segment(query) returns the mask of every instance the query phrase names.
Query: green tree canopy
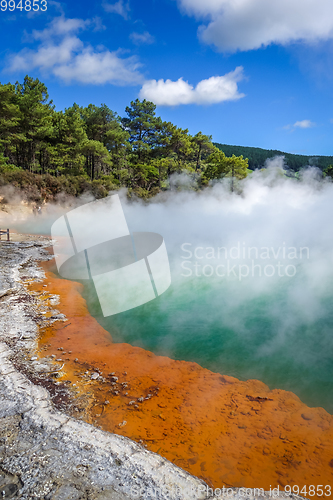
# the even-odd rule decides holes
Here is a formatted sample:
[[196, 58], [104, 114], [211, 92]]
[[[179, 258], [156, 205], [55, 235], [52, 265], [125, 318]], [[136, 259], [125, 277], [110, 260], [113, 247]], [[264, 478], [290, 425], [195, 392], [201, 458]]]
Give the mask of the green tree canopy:
[[155, 115], [156, 106], [154, 103], [144, 100], [142, 102], [138, 99], [135, 99], [125, 110], [128, 116], [122, 119], [122, 123], [125, 129], [129, 134], [129, 141], [138, 160], [140, 162], [145, 158], [149, 157], [150, 152], [154, 146], [156, 137], [156, 130], [155, 126], [156, 122], [156, 113]]
[[52, 136], [52, 118], [53, 110], [52, 101], [48, 101], [49, 98], [46, 86], [37, 79], [26, 76], [22, 85], [17, 82], [15, 86], [15, 92], [18, 98], [17, 102], [20, 110], [19, 121], [18, 126], [22, 139], [16, 146], [16, 161], [21, 167], [31, 171], [38, 170], [38, 166], [36, 155], [40, 146]]
[[235, 181], [237, 179], [242, 179], [246, 177], [248, 172], [248, 160], [243, 158], [242, 156], [238, 157], [234, 155], [231, 157], [226, 157], [223, 151], [222, 151], [217, 148], [215, 148], [213, 153], [208, 157], [207, 162], [207, 167], [204, 173], [204, 177], [209, 180], [217, 179], [221, 179], [226, 177], [231, 178], [231, 191], [234, 191]]
[[211, 142], [212, 138], [213, 137], [202, 134], [202, 132], [198, 132], [192, 139], [192, 143], [194, 151], [196, 166], [197, 171], [200, 168], [201, 158], [203, 154], [206, 154], [206, 158], [214, 149], [214, 147]]
[[64, 110], [56, 111], [49, 98], [46, 86], [37, 79], [26, 76], [23, 82], [0, 84], [0, 184], [4, 173], [16, 186], [28, 186], [33, 200], [39, 199], [63, 191], [77, 196], [89, 188], [96, 196], [105, 196], [108, 190], [123, 186], [139, 196], [147, 198], [169, 186], [168, 178], [175, 172], [183, 172], [194, 177], [196, 186], [198, 179], [202, 179], [201, 187], [211, 179], [230, 177], [233, 189], [234, 181], [247, 175], [247, 160], [234, 156], [227, 158], [224, 153], [212, 145], [211, 137], [199, 132], [195, 136], [190, 135], [188, 129], [182, 129], [156, 115], [156, 105], [150, 101], [135, 99], [126, 109], [126, 116], [121, 118], [105, 104], [81, 107], [76, 103]]

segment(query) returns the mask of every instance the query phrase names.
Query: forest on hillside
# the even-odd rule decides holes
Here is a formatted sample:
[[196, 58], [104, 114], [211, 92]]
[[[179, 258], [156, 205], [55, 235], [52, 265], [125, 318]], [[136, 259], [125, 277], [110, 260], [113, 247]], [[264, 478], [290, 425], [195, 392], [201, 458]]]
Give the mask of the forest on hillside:
[[236, 180], [247, 176], [248, 160], [234, 156], [230, 158], [212, 144], [212, 138], [199, 132], [195, 135], [190, 135], [187, 129], [182, 129], [156, 116], [156, 106], [152, 102], [135, 100], [125, 110], [125, 117], [120, 117], [105, 104], [82, 107], [75, 103], [63, 111], [56, 111], [45, 84], [26, 75], [23, 82], [0, 84], [0, 186], [10, 185], [24, 192], [28, 200], [40, 201], [54, 199], [60, 192], [76, 196], [88, 191], [98, 198], [106, 196], [110, 190], [126, 187], [129, 193], [144, 198], [148, 198], [167, 188], [171, 174], [187, 172], [195, 179], [198, 188], [204, 187], [210, 180], [231, 177], [231, 190]]
[[284, 155], [289, 169], [294, 173], [307, 165], [316, 165], [333, 178], [333, 157], [320, 156], [315, 158], [269, 150], [213, 143], [211, 137], [199, 132], [193, 135], [156, 115], [156, 106], [152, 102], [136, 99], [127, 106], [122, 118], [105, 104], [82, 107], [75, 103], [63, 111], [57, 111], [49, 96], [45, 84], [26, 75], [23, 82], [0, 84], [0, 203], [4, 203], [5, 186], [10, 186], [19, 192], [28, 201], [39, 202], [54, 200], [62, 194], [77, 196], [87, 192], [98, 198], [107, 196], [110, 191], [125, 187], [129, 197], [136, 196], [146, 199], [170, 188], [172, 175], [185, 173], [192, 182], [193, 189], [202, 189], [216, 179], [229, 178], [230, 189], [234, 191], [238, 180], [246, 177], [251, 170], [264, 167], [267, 158]]
[[287, 153], [277, 150], [269, 150], [255, 147], [237, 146], [216, 143], [212, 143], [218, 148], [224, 152], [228, 156], [236, 155], [237, 156], [242, 155], [248, 159], [249, 167], [252, 170], [264, 167], [267, 159], [279, 156], [285, 156], [285, 164], [287, 168], [297, 173], [301, 169], [307, 166], [315, 166], [319, 168], [323, 171], [329, 166], [333, 164], [333, 156], [309, 156]]

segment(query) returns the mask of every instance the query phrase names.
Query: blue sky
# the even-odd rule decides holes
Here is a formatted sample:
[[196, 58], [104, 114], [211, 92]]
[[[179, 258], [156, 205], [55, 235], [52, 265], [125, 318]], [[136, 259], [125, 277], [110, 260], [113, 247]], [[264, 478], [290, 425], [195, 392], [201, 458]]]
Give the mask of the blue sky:
[[123, 117], [126, 106], [137, 97], [150, 99], [157, 104], [157, 114], [194, 134], [199, 131], [211, 135], [216, 142], [266, 148], [311, 155], [333, 155], [333, 108], [332, 104], [333, 84], [333, 4], [329, 0], [105, 0], [94, 2], [67, 2], [49, 1], [44, 12], [9, 11], [9, 2], [6, 10], [0, 11], [1, 32], [1, 83], [20, 81], [28, 74], [45, 82], [58, 111], [76, 102], [80, 105], [105, 103]]

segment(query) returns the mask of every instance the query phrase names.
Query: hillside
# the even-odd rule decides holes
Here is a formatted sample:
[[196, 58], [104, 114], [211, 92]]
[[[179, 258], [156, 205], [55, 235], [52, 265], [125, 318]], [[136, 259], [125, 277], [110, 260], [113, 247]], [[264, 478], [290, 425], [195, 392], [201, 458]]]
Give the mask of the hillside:
[[333, 156], [309, 156], [287, 153], [277, 150], [270, 150], [259, 148], [242, 146], [226, 145], [227, 144], [212, 143], [217, 147], [223, 151], [227, 157], [234, 155], [238, 156], [243, 155], [244, 158], [248, 158], [249, 162], [249, 168], [253, 170], [257, 168], [261, 168], [264, 166], [266, 159], [278, 156], [285, 156], [285, 159], [287, 167], [297, 172], [301, 168], [308, 165], [317, 166], [323, 170], [329, 165], [333, 164]]

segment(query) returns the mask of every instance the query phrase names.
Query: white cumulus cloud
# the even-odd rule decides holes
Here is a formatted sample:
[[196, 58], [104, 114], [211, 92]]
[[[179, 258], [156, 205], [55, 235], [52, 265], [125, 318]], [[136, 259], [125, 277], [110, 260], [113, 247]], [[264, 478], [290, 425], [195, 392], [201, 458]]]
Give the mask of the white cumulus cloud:
[[315, 127], [316, 125], [316, 123], [311, 121], [312, 120], [305, 119], [304, 120], [298, 121], [296, 121], [293, 125], [289, 124], [283, 127], [286, 130], [290, 130], [292, 131], [296, 129], [297, 128], [305, 129]]
[[294, 123], [294, 127], [297, 128], [310, 128], [315, 126], [315, 123], [310, 121], [306, 119], [301, 121], [297, 121]]
[[105, 1], [102, 5], [105, 11], [109, 13], [115, 13], [121, 15], [124, 19], [128, 19], [129, 11], [130, 11], [129, 2], [125, 2], [124, 0], [120, 0], [116, 2], [111, 4]]
[[243, 67], [239, 66], [233, 71], [223, 76], [216, 76], [200, 81], [195, 87], [181, 78], [176, 81], [166, 80], [149, 80], [145, 82], [140, 92], [140, 98], [152, 101], [157, 105], [172, 106], [176, 106], [182, 104], [213, 104], [228, 101], [237, 100], [245, 96], [239, 92], [237, 83], [244, 78], [243, 71]]
[[327, 40], [333, 38], [333, 13], [331, 0], [198, 0], [177, 0], [182, 11], [206, 22], [199, 29], [199, 37], [206, 43], [215, 45], [219, 50], [227, 52], [244, 51], [255, 49], [275, 43], [285, 45], [292, 42], [299, 41], [311, 42], [321, 40]]
[[43, 30], [33, 30], [32, 33], [31, 38], [35, 40], [49, 40], [54, 37], [61, 36], [66, 36], [77, 32], [86, 29], [92, 22], [88, 19], [89, 20], [77, 19], [79, 18], [68, 19], [63, 16], [55, 18], [49, 23], [48, 27]]
[[146, 31], [142, 33], [134, 32], [130, 34], [130, 38], [134, 44], [135, 43], [137, 45], [146, 44], [150, 44], [154, 43], [155, 39], [149, 32]]
[[102, 84], [109, 83], [117, 85], [133, 85], [142, 83], [143, 78], [139, 70], [140, 65], [135, 57], [122, 58], [120, 50], [112, 51], [102, 47], [97, 50], [89, 44], [83, 42], [77, 35], [79, 31], [89, 28], [96, 29], [96, 20], [66, 19], [62, 16], [53, 20], [46, 29], [39, 31], [34, 30], [29, 38], [39, 44], [34, 50], [26, 47], [19, 52], [11, 55], [6, 68], [8, 72], [39, 70], [45, 73], [49, 73], [58, 77], [66, 83], [75, 82], [90, 84]]
[[55, 66], [53, 70], [54, 75], [59, 77], [67, 83], [74, 81], [89, 84], [100, 84], [111, 83], [115, 85], [134, 85], [142, 82], [142, 75], [137, 71], [138, 64], [135, 57], [131, 57], [124, 59], [120, 58], [117, 52], [111, 52], [107, 50], [99, 52], [95, 51], [90, 45], [74, 56], [69, 63]]

